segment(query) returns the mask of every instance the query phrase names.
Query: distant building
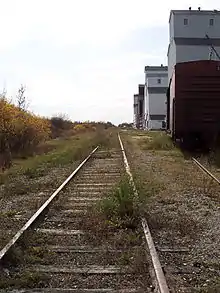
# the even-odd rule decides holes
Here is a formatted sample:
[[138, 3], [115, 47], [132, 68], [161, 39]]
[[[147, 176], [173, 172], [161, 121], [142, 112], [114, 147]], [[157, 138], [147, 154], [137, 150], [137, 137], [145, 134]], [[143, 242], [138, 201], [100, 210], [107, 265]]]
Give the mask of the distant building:
[[134, 102], [133, 106], [134, 112], [134, 127], [138, 129], [143, 129], [144, 127], [144, 116], [145, 118], [144, 112], [145, 108], [144, 103], [144, 85], [141, 85], [141, 83], [138, 87], [139, 89], [139, 93], [134, 95]]
[[163, 129], [165, 128], [166, 108], [166, 95], [168, 84], [168, 70], [167, 66], [160, 65], [162, 66], [145, 66], [145, 89], [144, 93], [145, 99], [145, 128], [151, 130]]
[[214, 60], [219, 59], [220, 51], [220, 11], [215, 10], [211, 11], [204, 11], [199, 8], [197, 10], [193, 10], [192, 11], [190, 7], [189, 10], [173, 10], [170, 12], [169, 25], [169, 36], [168, 59], [168, 82], [170, 81], [174, 68], [177, 63], [190, 61], [203, 60], [207, 60], [211, 59]]
[[138, 110], [139, 104], [138, 106], [139, 101], [138, 103], [139, 99], [138, 100], [139, 96], [138, 94], [134, 94], [133, 110], [134, 114], [133, 115], [133, 122], [134, 128], [137, 128], [135, 129], [139, 128], [139, 119]]

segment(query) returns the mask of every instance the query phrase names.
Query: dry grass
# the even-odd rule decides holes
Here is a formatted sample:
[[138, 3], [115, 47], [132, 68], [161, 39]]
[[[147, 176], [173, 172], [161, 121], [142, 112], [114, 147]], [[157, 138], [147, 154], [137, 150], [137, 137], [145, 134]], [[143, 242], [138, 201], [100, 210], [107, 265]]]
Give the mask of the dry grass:
[[219, 293], [220, 291], [220, 281], [217, 281], [216, 284], [212, 284], [210, 287], [210, 285], [206, 285], [208, 286], [204, 288], [199, 288], [194, 290], [192, 293]]
[[127, 229], [125, 228], [134, 229], [137, 227], [139, 219], [138, 200], [135, 195], [131, 186], [130, 186], [127, 176], [121, 180], [119, 185], [109, 194], [105, 198], [100, 201], [96, 207], [96, 213], [101, 220], [103, 224], [107, 226], [111, 229]]
[[183, 237], [187, 236], [193, 238], [197, 237], [200, 232], [201, 232], [202, 228], [198, 221], [189, 213], [186, 213], [186, 212], [182, 210], [176, 211], [176, 209], [172, 212], [171, 210], [169, 214], [165, 214], [161, 211], [155, 212], [148, 212], [147, 217], [149, 226], [152, 231], [159, 231], [163, 229], [167, 231], [174, 231], [179, 234], [182, 238]]
[[36, 272], [25, 272], [21, 274], [20, 273], [16, 273], [12, 276], [7, 277], [7, 270], [3, 271], [5, 272], [1, 272], [0, 279], [0, 289], [5, 289], [9, 290], [10, 288], [13, 289], [14, 287], [18, 289], [21, 288], [32, 288], [36, 287], [41, 288], [39, 287], [44, 287], [45, 282], [48, 280], [48, 276], [45, 274], [40, 273]]
[[175, 147], [170, 137], [163, 132], [149, 132], [142, 137], [144, 138], [140, 140], [140, 144], [143, 150], [171, 150]]
[[[92, 235], [92, 241], [99, 243], [104, 241], [110, 241], [109, 236], [112, 242], [117, 246], [117, 242], [121, 243], [120, 235], [125, 233], [126, 234], [129, 230], [133, 234], [139, 226], [140, 220], [139, 222], [140, 215], [139, 211], [138, 200], [135, 196], [133, 191], [128, 181], [128, 177], [124, 177], [121, 181], [118, 186], [109, 193], [98, 203], [92, 208], [88, 209], [86, 215], [82, 219], [82, 223], [83, 229], [92, 231], [89, 237]], [[115, 233], [116, 238], [113, 237]]]
[[[143, 182], [151, 180], [157, 179], [160, 188], [149, 199], [148, 203], [145, 207], [147, 220], [152, 231], [152, 235], [158, 246], [179, 247], [184, 246], [190, 251], [186, 254], [174, 254], [168, 259], [165, 254], [161, 253], [161, 258], [163, 262], [167, 263], [167, 267], [171, 270], [179, 270], [180, 258], [183, 264], [184, 262], [191, 265], [192, 259], [200, 263], [204, 261], [200, 273], [189, 273], [184, 282], [182, 275], [178, 280], [172, 273], [168, 272], [168, 279], [173, 280], [174, 292], [181, 290], [180, 287], [185, 289], [186, 280], [188, 280], [186, 292], [209, 293], [219, 292], [219, 282], [216, 282], [219, 269], [213, 266], [211, 262], [218, 260], [219, 252], [219, 238], [217, 233], [219, 221], [217, 208], [218, 202], [213, 197], [219, 193], [219, 188], [211, 183], [209, 178], [193, 165], [191, 160], [185, 160], [180, 150], [172, 147], [169, 149], [166, 142], [164, 142], [154, 145], [155, 138], [159, 135], [156, 133], [152, 134], [149, 132], [146, 137], [133, 134], [124, 135], [125, 148], [127, 151], [132, 171], [136, 171], [137, 175]], [[143, 139], [147, 145], [146, 149], [142, 143]], [[139, 188], [143, 189], [144, 185]]]
[[[98, 131], [96, 132], [89, 132], [74, 136], [67, 139], [63, 139], [48, 141], [47, 144], [48, 147], [46, 148], [48, 152], [30, 157], [26, 159], [17, 159], [12, 167], [3, 173], [0, 173], [0, 184], [7, 183], [7, 180], [11, 185], [13, 178], [19, 175], [25, 175], [28, 179], [32, 179], [40, 177], [47, 175], [50, 169], [56, 167], [61, 167], [79, 160], [81, 160], [85, 157], [98, 145], [102, 146], [107, 147], [109, 142], [109, 135], [108, 131]], [[22, 183], [17, 182], [17, 190], [19, 194], [23, 194], [27, 192], [25, 188], [21, 186]]]
[[23, 95], [25, 90], [23, 87], [19, 91], [19, 106], [17, 106], [7, 99], [3, 94], [0, 98], [0, 171], [4, 172], [12, 166], [16, 158], [25, 159], [31, 156], [48, 152], [47, 148], [51, 146], [45, 142], [49, 139], [60, 138], [64, 140], [79, 134], [85, 134], [98, 132], [102, 132], [113, 127], [113, 126], [110, 122], [106, 123], [84, 122], [85, 123], [76, 122], [74, 123], [64, 115], [55, 116], [49, 119], [35, 115], [26, 109], [26, 99]]
[[130, 244], [133, 240], [137, 242], [137, 238], [141, 230], [140, 230], [141, 217], [145, 211], [146, 204], [150, 196], [156, 192], [158, 186], [148, 184], [148, 190], [146, 185], [144, 191], [141, 188], [141, 184], [142, 183], [138, 182], [138, 189], [142, 192], [139, 192], [136, 196], [130, 184], [127, 176], [125, 176], [112, 192], [108, 193], [101, 201], [92, 208], [88, 209], [86, 214], [82, 220], [82, 225], [85, 230], [91, 230], [94, 237], [93, 241], [99, 241], [107, 240], [109, 236], [115, 233], [116, 237], [113, 242], [116, 246], [117, 241], [121, 242], [120, 236], [122, 232], [122, 234], [125, 242], [126, 237], [124, 235], [124, 231], [129, 234], [127, 240]]
[[[128, 266], [134, 273], [141, 274], [146, 274], [148, 277], [148, 265], [145, 254], [145, 249], [141, 246], [143, 245], [142, 241], [143, 233], [140, 220], [141, 214], [141, 198], [135, 196], [132, 188], [129, 183], [128, 178], [124, 177], [116, 188], [111, 191], [103, 200], [92, 209], [90, 208], [82, 221], [82, 226], [85, 231], [91, 231], [87, 235], [89, 243], [95, 245], [103, 245], [109, 247], [109, 246], [113, 249], [121, 249], [120, 255], [117, 258], [117, 266]], [[103, 257], [107, 257], [104, 254]]]

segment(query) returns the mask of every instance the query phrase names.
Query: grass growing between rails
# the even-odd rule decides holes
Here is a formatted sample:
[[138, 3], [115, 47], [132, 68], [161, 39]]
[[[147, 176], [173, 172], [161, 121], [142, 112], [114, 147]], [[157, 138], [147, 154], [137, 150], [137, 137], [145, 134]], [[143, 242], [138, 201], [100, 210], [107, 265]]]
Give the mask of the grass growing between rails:
[[122, 229], [128, 228], [135, 229], [139, 218], [137, 202], [134, 194], [126, 176], [117, 186], [100, 201], [95, 205], [91, 208], [88, 209], [85, 218], [90, 220], [82, 220], [82, 223], [85, 230], [92, 230], [95, 236], [96, 240], [101, 239], [106, 236], [109, 231], [116, 231]]
[[[16, 273], [12, 276], [8, 277], [6, 273], [4, 273], [0, 275], [0, 289], [11, 289], [15, 287], [15, 288], [20, 289], [25, 288], [44, 287], [45, 282], [48, 280], [48, 276], [45, 274], [38, 272], [25, 272], [21, 274], [17, 273]], [[5, 292], [7, 291], [3, 291], [1, 292]]]
[[106, 230], [116, 230], [125, 229], [135, 230], [139, 226], [143, 208], [147, 202], [149, 194], [154, 191], [149, 189], [148, 193], [146, 192], [139, 192], [136, 195], [131, 185], [127, 176], [125, 176], [117, 186], [108, 194], [96, 205], [92, 209], [88, 210], [88, 217], [92, 219], [89, 222], [89, 226], [91, 225], [101, 233]]
[[[142, 211], [141, 207], [145, 205], [147, 201], [147, 197], [144, 197], [143, 194], [137, 195], [133, 190], [132, 186], [130, 184], [127, 176], [121, 180], [121, 182], [96, 205], [88, 210], [82, 223], [82, 228], [86, 231], [91, 231], [87, 238], [88, 243], [108, 248], [117, 249], [121, 251], [115, 264], [119, 266], [129, 265], [133, 272], [147, 275], [148, 269], [148, 264], [145, 257], [145, 251], [143, 248], [143, 233], [141, 225], [141, 221]], [[103, 255], [103, 259], [107, 256]]]
[[[142, 245], [142, 236], [143, 236], [140, 225], [140, 212], [139, 207], [141, 200], [138, 196], [135, 195], [127, 177], [124, 177], [118, 185], [102, 199], [102, 200], [92, 207], [88, 208], [87, 212], [83, 217], [80, 227], [86, 231], [90, 231], [90, 233], [85, 233], [86, 241], [90, 244], [88, 245], [101, 246], [106, 252], [110, 249], [117, 250], [121, 250], [115, 261], [114, 264], [122, 267], [128, 265], [133, 272], [144, 274], [148, 269], [144, 256], [144, 251], [141, 249]], [[103, 259], [110, 258], [104, 251], [103, 255]]]
[[134, 228], [137, 226], [139, 218], [138, 201], [130, 184], [129, 183], [128, 178], [125, 177], [121, 182], [117, 188], [110, 193], [110, 195], [101, 201], [98, 207], [99, 212], [103, 217], [105, 219], [105, 223], [109, 226], [114, 228]]

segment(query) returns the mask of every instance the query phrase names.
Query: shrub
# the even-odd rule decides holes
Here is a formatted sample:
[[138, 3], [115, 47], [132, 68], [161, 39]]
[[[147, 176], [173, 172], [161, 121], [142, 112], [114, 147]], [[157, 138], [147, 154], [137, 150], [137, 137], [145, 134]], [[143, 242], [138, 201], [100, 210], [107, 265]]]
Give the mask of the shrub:
[[52, 138], [54, 138], [67, 135], [67, 136], [71, 136], [73, 133], [73, 125], [72, 121], [71, 121], [66, 117], [62, 115], [58, 115], [60, 116], [54, 116], [49, 120], [50, 122], [51, 134]]
[[5, 97], [1, 97], [0, 100], [0, 163], [0, 167], [4, 172], [4, 169], [10, 167], [13, 154], [22, 154], [33, 153], [38, 144], [48, 139], [50, 132], [48, 121], [44, 118], [39, 117], [12, 104], [11, 102], [7, 101]]

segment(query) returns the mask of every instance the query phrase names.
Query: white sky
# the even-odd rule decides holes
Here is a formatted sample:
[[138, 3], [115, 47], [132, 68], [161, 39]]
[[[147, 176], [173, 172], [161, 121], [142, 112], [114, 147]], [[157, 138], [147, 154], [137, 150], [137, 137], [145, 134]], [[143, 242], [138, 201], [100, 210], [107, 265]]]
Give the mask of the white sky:
[[144, 82], [144, 66], [166, 64], [167, 60], [166, 55], [168, 44], [168, 25], [169, 13], [171, 9], [186, 9], [190, 6], [196, 10], [200, 5], [202, 9], [218, 9], [218, 1], [213, 0], [189, 1], [160, 0], [156, 1], [137, 0], [22, 0], [0, 0], [0, 31], [1, 35], [0, 50], [0, 88], [6, 87], [9, 97], [14, 97], [21, 82], [27, 86], [27, 95], [30, 102], [30, 109], [39, 114], [49, 116], [58, 113], [64, 113], [74, 120], [99, 120], [111, 121], [117, 124], [124, 121], [133, 121], [133, 94], [138, 91], [138, 84]]

